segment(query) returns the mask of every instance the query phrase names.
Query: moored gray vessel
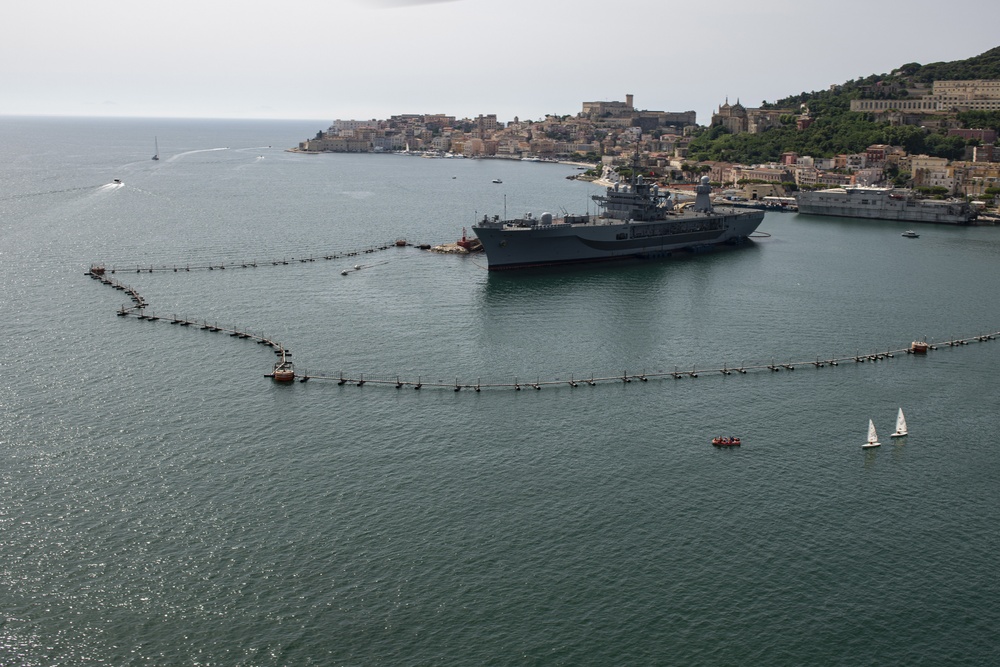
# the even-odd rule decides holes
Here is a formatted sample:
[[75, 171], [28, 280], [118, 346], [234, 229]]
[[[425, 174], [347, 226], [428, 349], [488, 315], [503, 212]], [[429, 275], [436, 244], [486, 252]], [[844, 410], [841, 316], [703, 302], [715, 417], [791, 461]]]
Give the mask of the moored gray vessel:
[[560, 219], [544, 212], [539, 218], [527, 213], [523, 218], [505, 220], [486, 216], [472, 227], [487, 255], [488, 269], [492, 271], [622, 259], [665, 257], [676, 251], [700, 251], [723, 245], [740, 245], [755, 231], [765, 215], [764, 211], [712, 206], [709, 179], [705, 175], [697, 187], [695, 203], [688, 207], [676, 206], [672, 197], [640, 176], [634, 176], [629, 184], [617, 184], [608, 188], [605, 194], [592, 196], [599, 206], [596, 215], [566, 215]]
[[953, 224], [966, 224], [976, 219], [977, 213], [966, 201], [944, 201], [919, 199], [912, 190], [898, 188], [853, 186], [849, 187], [800, 192], [795, 195], [800, 213], [806, 214], [902, 221]]

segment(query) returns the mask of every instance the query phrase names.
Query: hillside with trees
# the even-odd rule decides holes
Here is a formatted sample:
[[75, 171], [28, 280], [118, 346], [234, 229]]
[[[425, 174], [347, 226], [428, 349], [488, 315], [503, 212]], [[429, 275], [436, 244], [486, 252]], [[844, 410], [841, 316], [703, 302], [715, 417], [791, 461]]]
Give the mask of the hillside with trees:
[[901, 67], [913, 81], [928, 84], [938, 80], [995, 79], [1000, 79], [1000, 46], [977, 56], [964, 60], [949, 62], [939, 62], [922, 66], [916, 63], [911, 63]]
[[[924, 154], [951, 159], [961, 159], [967, 142], [959, 137], [948, 137], [944, 131], [931, 131], [917, 126], [893, 126], [869, 114], [850, 111], [850, 100], [874, 97], [906, 98], [909, 89], [925, 87], [936, 80], [1000, 79], [1000, 46], [978, 56], [960, 61], [924, 65], [909, 63], [888, 74], [875, 75], [846, 82], [829, 90], [805, 92], [761, 105], [764, 109], [787, 109], [794, 112], [782, 117], [780, 126], [755, 134], [745, 133], [731, 134], [723, 127], [703, 128], [689, 145], [689, 158], [700, 161], [713, 160], [752, 164], [777, 161], [782, 153], [788, 151], [816, 157], [831, 157], [838, 154], [862, 152], [870, 144], [885, 144], [901, 146], [910, 154]], [[967, 111], [956, 115], [961, 127], [1000, 129], [1000, 112]], [[796, 115], [804, 104], [815, 119], [809, 127], [801, 131], [796, 128]]]

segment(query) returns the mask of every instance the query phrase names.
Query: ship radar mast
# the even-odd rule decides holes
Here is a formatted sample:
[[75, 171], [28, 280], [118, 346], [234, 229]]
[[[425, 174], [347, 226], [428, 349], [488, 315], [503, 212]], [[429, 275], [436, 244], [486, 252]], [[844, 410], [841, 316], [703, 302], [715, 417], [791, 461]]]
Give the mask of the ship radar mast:
[[636, 140], [635, 149], [633, 156], [630, 184], [634, 186], [638, 183], [641, 183], [640, 166], [640, 141]]

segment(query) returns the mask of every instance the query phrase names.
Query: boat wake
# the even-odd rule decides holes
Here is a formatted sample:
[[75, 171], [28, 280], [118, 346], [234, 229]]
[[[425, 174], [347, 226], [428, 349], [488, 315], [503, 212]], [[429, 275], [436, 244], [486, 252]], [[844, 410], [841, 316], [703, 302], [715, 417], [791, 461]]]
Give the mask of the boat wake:
[[356, 200], [362, 200], [369, 199], [376, 194], [372, 191], [340, 191], [339, 194], [345, 197]]
[[187, 151], [173, 155], [165, 160], [167, 162], [173, 162], [185, 156], [201, 153], [223, 151], [230, 150], [229, 147], [220, 147], [216, 148], [202, 149]]
[[46, 191], [16, 194], [0, 197], [0, 201], [4, 201], [47, 196], [58, 194], [74, 192], [93, 191], [96, 187], [98, 191], [105, 190], [116, 189], [120, 185], [111, 183], [113, 184], [103, 184], [99, 186], [86, 186], [80, 187]]

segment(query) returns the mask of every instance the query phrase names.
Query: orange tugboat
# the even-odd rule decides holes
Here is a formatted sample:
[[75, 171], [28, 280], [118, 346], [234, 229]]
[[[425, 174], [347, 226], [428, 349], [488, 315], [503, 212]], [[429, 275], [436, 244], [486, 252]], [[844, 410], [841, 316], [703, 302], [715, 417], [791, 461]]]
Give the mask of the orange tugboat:
[[717, 437], [712, 440], [712, 445], [719, 447], [731, 447], [735, 446], [737, 447], [741, 445], [741, 440], [737, 437]]
[[911, 344], [910, 353], [915, 354], [926, 354], [928, 350], [928, 343], [924, 341], [913, 341]]

